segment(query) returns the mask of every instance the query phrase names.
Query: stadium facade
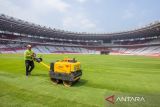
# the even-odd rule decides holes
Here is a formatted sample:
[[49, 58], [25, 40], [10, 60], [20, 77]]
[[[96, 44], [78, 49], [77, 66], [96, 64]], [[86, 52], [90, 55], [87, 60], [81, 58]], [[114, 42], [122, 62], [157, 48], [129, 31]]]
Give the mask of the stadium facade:
[[155, 22], [147, 26], [133, 30], [129, 31], [113, 33], [106, 33], [100, 34], [96, 33], [74, 32], [67, 31], [56, 29], [54, 27], [54, 29], [47, 27], [24, 21], [19, 19], [7, 16], [1, 13], [0, 18], [0, 53], [22, 53], [24, 50], [26, 45], [28, 44], [32, 44], [33, 46], [33, 50], [37, 53], [65, 53], [86, 54], [111, 54], [138, 55], [149, 55], [160, 56], [160, 22]]

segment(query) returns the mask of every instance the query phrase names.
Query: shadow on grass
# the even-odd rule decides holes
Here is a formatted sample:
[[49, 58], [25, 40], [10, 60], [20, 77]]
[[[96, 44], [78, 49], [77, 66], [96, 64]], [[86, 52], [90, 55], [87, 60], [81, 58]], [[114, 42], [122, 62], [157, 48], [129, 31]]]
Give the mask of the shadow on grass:
[[45, 77], [49, 77], [49, 75], [47, 74], [33, 74], [30, 76], [36, 76]]
[[[80, 80], [74, 83], [73, 83], [72, 87], [77, 87], [84, 86], [88, 81], [89, 80], [81, 79]], [[37, 76], [42, 77], [46, 77], [50, 78], [48, 74], [33, 74], [30, 76]], [[62, 83], [62, 82], [63, 81], [59, 82]]]
[[77, 87], [84, 86], [88, 81], [89, 80], [81, 79], [79, 81], [74, 83], [72, 87]]

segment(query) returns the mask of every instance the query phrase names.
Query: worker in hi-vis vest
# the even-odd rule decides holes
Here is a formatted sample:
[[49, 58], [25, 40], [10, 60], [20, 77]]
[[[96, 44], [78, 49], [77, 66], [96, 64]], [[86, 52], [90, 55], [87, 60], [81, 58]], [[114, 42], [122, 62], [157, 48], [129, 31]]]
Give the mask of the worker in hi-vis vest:
[[34, 63], [33, 59], [35, 55], [34, 51], [32, 50], [32, 46], [31, 45], [27, 45], [27, 49], [24, 53], [25, 64], [26, 68], [26, 75], [27, 77], [32, 74], [31, 73], [31, 72], [34, 68]]

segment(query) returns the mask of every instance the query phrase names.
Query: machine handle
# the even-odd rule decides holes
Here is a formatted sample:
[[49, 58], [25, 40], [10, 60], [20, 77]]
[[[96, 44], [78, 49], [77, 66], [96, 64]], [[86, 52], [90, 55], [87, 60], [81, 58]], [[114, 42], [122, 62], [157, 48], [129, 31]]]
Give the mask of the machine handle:
[[50, 66], [42, 62], [39, 63], [44, 66], [49, 69], [50, 69]]

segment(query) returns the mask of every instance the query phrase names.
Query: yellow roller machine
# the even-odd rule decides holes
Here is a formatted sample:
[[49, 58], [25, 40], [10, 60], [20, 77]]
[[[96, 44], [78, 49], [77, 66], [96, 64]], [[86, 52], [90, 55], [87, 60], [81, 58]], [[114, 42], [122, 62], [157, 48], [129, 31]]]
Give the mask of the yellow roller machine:
[[38, 62], [44, 66], [49, 69], [50, 78], [53, 82], [53, 83], [57, 84], [61, 82], [64, 82], [62, 83], [66, 86], [71, 86], [71, 85], [79, 80], [82, 74], [81, 66], [80, 62], [77, 61], [73, 58], [74, 59], [66, 58], [62, 60], [50, 63], [50, 66], [42, 62], [42, 58], [34, 58], [35, 61]]

